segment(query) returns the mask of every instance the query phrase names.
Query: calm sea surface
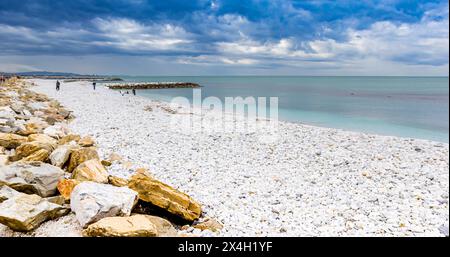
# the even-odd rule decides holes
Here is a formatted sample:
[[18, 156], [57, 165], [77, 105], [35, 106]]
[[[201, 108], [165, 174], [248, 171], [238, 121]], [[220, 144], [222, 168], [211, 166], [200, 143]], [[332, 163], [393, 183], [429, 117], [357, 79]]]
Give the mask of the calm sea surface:
[[[267, 77], [263, 76], [189, 77], [138, 77], [122, 76], [123, 80], [136, 82], [159, 81], [181, 81], [198, 83], [204, 87], [200, 89], [203, 97], [214, 96], [224, 99], [226, 97], [279, 97], [279, 119], [321, 126], [388, 135], [426, 139], [449, 143], [449, 77], [299, 77], [285, 76]], [[138, 90], [138, 94], [149, 98], [170, 101], [173, 97], [182, 96], [192, 99], [192, 89], [161, 89], [159, 90]]]

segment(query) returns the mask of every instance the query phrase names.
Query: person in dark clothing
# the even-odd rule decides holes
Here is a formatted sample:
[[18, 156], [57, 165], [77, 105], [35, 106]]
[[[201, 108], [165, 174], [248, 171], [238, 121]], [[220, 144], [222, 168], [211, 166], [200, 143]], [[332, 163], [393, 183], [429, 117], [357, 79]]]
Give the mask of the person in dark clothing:
[[96, 82], [93, 82], [93, 88], [95, 91], [96, 87]]
[[136, 91], [133, 87], [132, 91], [133, 95], [136, 95]]
[[60, 89], [60, 84], [59, 80], [57, 80], [56, 85], [56, 91], [59, 91]]

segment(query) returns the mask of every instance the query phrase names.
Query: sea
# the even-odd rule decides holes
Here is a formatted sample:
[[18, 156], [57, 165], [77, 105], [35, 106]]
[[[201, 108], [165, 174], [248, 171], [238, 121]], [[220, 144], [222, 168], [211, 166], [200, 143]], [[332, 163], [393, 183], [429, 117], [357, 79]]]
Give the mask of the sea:
[[[335, 77], [281, 76], [119, 76], [127, 82], [165, 82], [170, 81], [199, 83], [202, 87], [201, 92], [202, 98], [214, 96], [222, 100], [226, 97], [278, 97], [278, 116], [280, 120], [333, 128], [409, 138], [425, 139], [449, 143], [449, 77], [347, 77], [339, 76]], [[160, 89], [138, 90], [136, 94], [156, 100], [170, 101], [175, 97], [184, 96], [192, 101], [193, 89]]]

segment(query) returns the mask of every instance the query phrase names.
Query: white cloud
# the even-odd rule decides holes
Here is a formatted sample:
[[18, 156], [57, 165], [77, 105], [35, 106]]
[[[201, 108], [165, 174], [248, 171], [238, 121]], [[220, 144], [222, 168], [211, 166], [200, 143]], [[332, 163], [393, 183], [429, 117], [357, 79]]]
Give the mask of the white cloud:
[[281, 63], [283, 59], [286, 64], [295, 65], [295, 61], [303, 65], [303, 61], [339, 62], [341, 64], [348, 63], [353, 64], [363, 59], [379, 60], [384, 62], [389, 61], [396, 63], [428, 65], [448, 65], [449, 47], [449, 32], [448, 11], [439, 13], [440, 19], [435, 19], [436, 13], [428, 12], [420, 22], [409, 24], [403, 23], [397, 24], [387, 21], [376, 22], [366, 29], [362, 30], [348, 29], [345, 33], [346, 40], [340, 41], [328, 38], [305, 41], [300, 41], [293, 38], [283, 38], [278, 41], [257, 41], [244, 36], [238, 40], [230, 42], [220, 42], [216, 43], [217, 50], [223, 55], [244, 58], [263, 59], [267, 62], [276, 62]]
[[200, 55], [198, 56], [188, 56], [180, 58], [177, 59], [177, 63], [185, 64], [204, 65], [232, 65], [247, 66], [254, 65], [259, 63], [259, 61], [255, 59], [245, 58], [240, 58], [228, 57], [217, 55]]
[[92, 43], [101, 46], [110, 46], [119, 48], [124, 50], [141, 51], [164, 50], [182, 50], [181, 45], [193, 42], [189, 39], [190, 35], [183, 28], [169, 24], [157, 24], [145, 25], [129, 19], [104, 19], [98, 18], [93, 20], [93, 23], [101, 33], [101, 35], [110, 40], [100, 40]]

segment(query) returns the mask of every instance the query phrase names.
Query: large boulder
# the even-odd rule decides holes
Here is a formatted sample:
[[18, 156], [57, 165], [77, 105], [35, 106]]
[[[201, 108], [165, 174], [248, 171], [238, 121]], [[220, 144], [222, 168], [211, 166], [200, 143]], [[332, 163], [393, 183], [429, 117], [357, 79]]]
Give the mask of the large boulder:
[[152, 222], [155, 226], [158, 232], [158, 236], [161, 237], [175, 237], [177, 236], [177, 232], [172, 223], [165, 219], [157, 216], [147, 215], [143, 215]]
[[151, 177], [147, 172], [141, 171], [134, 174], [129, 181], [128, 186], [139, 194], [139, 198], [143, 201], [148, 202], [163, 209], [187, 221], [193, 221], [199, 218], [201, 214], [201, 205], [194, 200], [188, 195], [177, 190]]
[[77, 219], [82, 226], [85, 227], [106, 217], [121, 216], [129, 216], [133, 207], [137, 200], [137, 193], [130, 189], [125, 187], [116, 187], [111, 185], [92, 182], [83, 182], [75, 187], [71, 194], [70, 201], [71, 210], [74, 211]]
[[17, 162], [0, 168], [0, 185], [7, 185], [18, 191], [31, 194], [37, 194], [43, 197], [53, 196], [56, 192], [56, 187], [59, 180], [64, 178], [64, 171], [57, 167], [40, 162]]
[[45, 162], [48, 160], [50, 153], [48, 150], [42, 149], [41, 149], [26, 157], [21, 160], [21, 161], [25, 162], [29, 162], [36, 161]]
[[9, 199], [21, 193], [5, 185], [2, 186], [0, 186], [0, 203]]
[[101, 163], [98, 159], [93, 159], [84, 162], [77, 166], [73, 172], [72, 177], [74, 179], [80, 181], [91, 181], [99, 183], [108, 183], [108, 173]]
[[27, 142], [22, 144], [16, 148], [16, 150], [15, 155], [11, 157], [12, 162], [13, 161], [17, 161], [29, 156], [36, 152], [40, 150], [45, 150], [49, 153], [53, 151], [53, 145], [48, 144], [40, 141], [34, 141], [32, 142]]
[[54, 147], [58, 144], [58, 141], [55, 139], [47, 135], [43, 134], [32, 134], [28, 136], [28, 141], [30, 142], [37, 141], [50, 145]]
[[24, 137], [19, 135], [8, 133], [0, 133], [0, 146], [4, 147], [8, 149], [12, 149], [17, 147], [23, 143], [27, 142], [27, 137]]
[[1, 223], [16, 231], [31, 231], [47, 220], [58, 218], [70, 212], [70, 209], [57, 204], [52, 203], [37, 195], [29, 195], [20, 193], [1, 203], [0, 204], [0, 223]]
[[69, 159], [72, 150], [75, 149], [76, 145], [74, 144], [69, 143], [69, 144], [62, 145], [57, 147], [50, 155], [50, 161], [52, 165], [62, 168], [67, 162]]
[[61, 145], [63, 145], [71, 142], [74, 141], [77, 143], [78, 143], [81, 138], [79, 135], [74, 134], [70, 134], [66, 136], [65, 136], [60, 139], [58, 143]]
[[69, 163], [67, 169], [68, 172], [72, 172], [77, 166], [84, 162], [88, 160], [95, 159], [99, 159], [99, 157], [96, 148], [92, 147], [86, 147], [88, 148], [83, 148], [73, 149], [71, 152]]
[[[17, 132], [19, 134], [24, 136], [28, 136], [32, 134], [42, 133], [45, 127], [40, 123], [31, 122], [27, 122], [22, 129]], [[47, 125], [48, 127], [48, 124]]]
[[153, 237], [159, 235], [156, 226], [147, 218], [143, 215], [135, 215], [128, 217], [110, 217], [104, 218], [97, 222], [88, 226], [83, 232], [83, 235], [87, 236], [96, 237]]

